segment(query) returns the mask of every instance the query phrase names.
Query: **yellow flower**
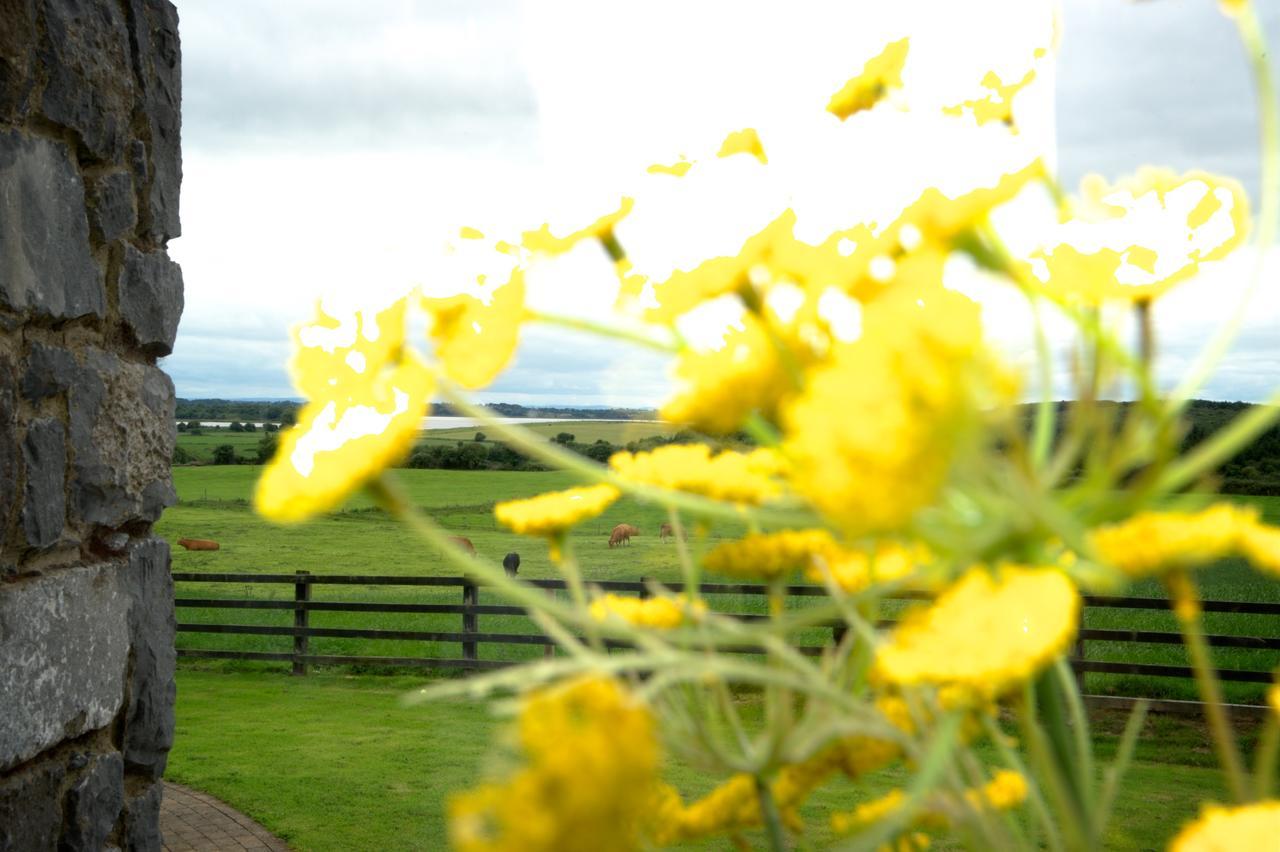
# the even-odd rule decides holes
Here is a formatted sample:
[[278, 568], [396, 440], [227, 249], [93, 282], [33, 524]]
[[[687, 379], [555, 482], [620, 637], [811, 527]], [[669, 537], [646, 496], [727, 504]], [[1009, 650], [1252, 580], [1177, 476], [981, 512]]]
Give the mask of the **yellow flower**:
[[1241, 535], [1240, 548], [1242, 554], [1254, 567], [1274, 576], [1280, 576], [1280, 529], [1260, 523], [1251, 523], [1246, 526]]
[[[964, 800], [968, 807], [975, 810], [1009, 810], [1023, 804], [1027, 795], [1026, 779], [1017, 771], [999, 770], [991, 780], [979, 788], [964, 790]], [[831, 821], [832, 829], [840, 835], [864, 831], [885, 820], [892, 818], [904, 805], [906, 797], [902, 790], [894, 789], [885, 795], [861, 804], [850, 812], [832, 814]], [[948, 828], [953, 821], [950, 815], [958, 811], [952, 797], [942, 794], [927, 800], [922, 811], [913, 820], [917, 826], [932, 828]]]
[[772, 450], [760, 449], [747, 453], [724, 451], [712, 457], [710, 447], [704, 444], [668, 445], [651, 451], [638, 453], [618, 452], [610, 458], [609, 465], [623, 477], [635, 482], [704, 495], [716, 499], [749, 504], [760, 504], [778, 495], [782, 489], [776, 475], [780, 468], [780, 459]]
[[973, 568], [928, 606], [910, 612], [877, 651], [873, 674], [879, 681], [904, 686], [926, 684], [955, 687], [978, 697], [992, 697], [1029, 678], [1066, 651], [1076, 632], [1080, 598], [1070, 580], [1058, 570], [1006, 567], [993, 574], [982, 568]]
[[1170, 852], [1227, 852], [1231, 850], [1258, 850], [1274, 848], [1280, 833], [1280, 801], [1268, 800], [1238, 807], [1205, 806], [1199, 819], [1185, 827], [1170, 844]]
[[1236, 17], [1244, 14], [1249, 5], [1250, 0], [1219, 0], [1219, 6], [1224, 15], [1231, 17]]
[[[908, 545], [888, 541], [879, 543], [869, 551], [843, 551], [836, 555], [825, 566], [838, 586], [846, 592], [856, 594], [873, 585], [898, 581], [911, 576], [929, 559], [928, 550], [920, 544]], [[807, 578], [820, 584], [825, 579], [822, 567], [812, 563], [806, 569]]]
[[[904, 526], [918, 509], [931, 502], [948, 476], [954, 456], [971, 441], [978, 412], [985, 400], [981, 393], [1002, 372], [983, 349], [978, 305], [959, 293], [937, 286], [899, 281], [864, 308], [862, 336], [856, 342], [835, 346], [827, 362], [811, 371], [804, 391], [783, 406], [782, 417], [785, 434], [784, 453], [794, 462], [793, 486], [851, 533], [894, 531]], [[921, 277], [927, 281], [934, 274], [926, 269]]]
[[974, 100], [966, 100], [959, 104], [943, 108], [944, 114], [961, 116], [968, 112], [980, 126], [993, 121], [999, 121], [1013, 128], [1012, 106], [1013, 98], [1035, 79], [1036, 71], [1032, 69], [1018, 82], [1006, 85], [995, 72], [988, 72], [982, 81], [983, 87], [989, 90], [990, 94], [983, 98]]
[[514, 268], [507, 282], [491, 291], [489, 304], [467, 293], [443, 298], [422, 297], [423, 308], [433, 317], [429, 333], [435, 344], [435, 354], [448, 378], [467, 388], [474, 389], [486, 386], [506, 367], [516, 349], [520, 327], [524, 314], [525, 283], [522, 269]]
[[662, 405], [660, 416], [664, 420], [714, 434], [725, 434], [738, 429], [749, 414], [756, 412], [767, 418], [772, 416], [780, 402], [795, 391], [795, 386], [783, 366], [762, 322], [753, 315], [747, 314], [742, 317], [742, 328], [732, 328], [726, 333], [723, 345], [718, 349], [707, 351], [686, 349], [679, 355], [673, 370], [676, 387], [674, 395]]
[[893, 789], [887, 794], [858, 805], [852, 812], [832, 814], [830, 822], [833, 830], [838, 834], [848, 834], [862, 831], [892, 816], [903, 806], [906, 797], [902, 789]]
[[522, 239], [523, 246], [528, 250], [545, 254], [559, 254], [569, 251], [580, 241], [593, 238], [605, 239], [611, 237], [615, 226], [630, 213], [634, 205], [634, 199], [630, 197], [622, 197], [618, 209], [601, 217], [584, 227], [562, 235], [553, 232], [550, 223], [544, 223], [538, 230], [525, 232]]
[[[592, 602], [589, 613], [596, 621], [605, 622], [611, 617], [617, 617], [633, 625], [657, 629], [672, 629], [684, 623], [689, 616], [690, 606], [683, 594], [674, 598], [652, 598], [644, 599], [607, 594]], [[692, 612], [696, 616], [706, 611], [706, 605], [699, 601], [692, 605]]]
[[904, 38], [889, 44], [877, 55], [868, 61], [859, 74], [847, 81], [838, 92], [832, 95], [826, 107], [827, 111], [844, 120], [856, 113], [872, 108], [891, 90], [902, 86], [901, 74], [906, 61], [910, 39]]
[[976, 809], [1009, 810], [1022, 804], [1027, 799], [1028, 789], [1026, 779], [1021, 773], [1011, 770], [1001, 770], [981, 788], [966, 790], [965, 797], [971, 807]]
[[586, 676], [566, 685], [537, 691], [525, 703], [519, 719], [519, 740], [526, 763], [508, 779], [451, 797], [448, 804], [450, 842], [460, 852], [582, 852], [604, 849], [632, 850], [641, 848], [642, 839], [650, 830], [650, 804], [658, 789], [657, 773], [661, 757], [652, 715], [612, 680]]
[[730, 133], [724, 140], [717, 156], [721, 158], [743, 153], [753, 156], [762, 164], [767, 164], [768, 160], [756, 130], [751, 127]]
[[1221, 503], [1197, 512], [1142, 512], [1122, 522], [1095, 529], [1090, 536], [1094, 548], [1100, 558], [1135, 579], [1170, 571], [1199, 567], [1240, 552], [1243, 537], [1256, 543], [1268, 537], [1268, 528], [1258, 526], [1256, 509]]
[[493, 509], [498, 522], [519, 534], [549, 536], [556, 536], [581, 521], [598, 516], [620, 497], [620, 492], [613, 486], [602, 484], [593, 486], [575, 487], [563, 491], [547, 493], [526, 499], [498, 502]]
[[[1152, 300], [1198, 272], [1200, 263], [1222, 259], [1244, 241], [1249, 229], [1248, 199], [1240, 185], [1234, 180], [1198, 171], [1179, 175], [1168, 169], [1146, 168], [1112, 186], [1096, 175], [1086, 178], [1074, 207], [1075, 217], [1058, 228], [1060, 240], [1033, 252], [1023, 268], [1048, 289], [1092, 306], [1110, 300]], [[1147, 245], [1153, 234], [1164, 235], [1164, 245]]]
[[1273, 685], [1267, 689], [1266, 697], [1268, 705], [1273, 713], [1280, 715], [1280, 685]]
[[687, 174], [692, 167], [693, 163], [683, 158], [671, 164], [654, 164], [649, 166], [646, 170], [647, 174], [662, 175], [666, 175], [676, 177], [682, 177]]
[[278, 450], [257, 483], [254, 498], [255, 509], [269, 519], [280, 522], [298, 522], [336, 507], [354, 490], [405, 455], [419, 431], [434, 384], [432, 372], [404, 346], [406, 299], [373, 316], [364, 312], [340, 320], [317, 309], [317, 320], [294, 328], [295, 352], [289, 367], [296, 387], [309, 398], [295, 425], [282, 434]]
[[704, 563], [708, 570], [740, 577], [766, 579], [775, 579], [795, 571], [807, 569], [816, 556], [833, 561], [841, 550], [829, 532], [816, 530], [789, 530], [773, 533], [753, 533], [740, 540], [720, 544], [706, 555]]

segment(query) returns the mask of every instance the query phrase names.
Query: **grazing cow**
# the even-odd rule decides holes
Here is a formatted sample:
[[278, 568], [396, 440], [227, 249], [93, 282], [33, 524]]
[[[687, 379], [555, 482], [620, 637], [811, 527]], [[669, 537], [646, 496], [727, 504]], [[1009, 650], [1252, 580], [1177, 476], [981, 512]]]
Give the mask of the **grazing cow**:
[[506, 574], [513, 577], [517, 574], [520, 563], [520, 558], [518, 553], [514, 552], [510, 552], [504, 557], [503, 566]]
[[449, 539], [456, 547], [474, 556], [477, 554], [474, 546], [468, 538], [461, 536], [450, 536]]
[[659, 534], [661, 541], [665, 542], [667, 538], [674, 535], [674, 531], [672, 525], [669, 523], [661, 523]]
[[199, 539], [180, 538], [177, 543], [187, 550], [206, 551], [215, 551], [220, 549], [219, 543], [215, 541]]
[[623, 544], [629, 545], [631, 536], [640, 535], [640, 530], [636, 527], [632, 525], [623, 523], [616, 525], [610, 536], [609, 545], [611, 547], [619, 546]]

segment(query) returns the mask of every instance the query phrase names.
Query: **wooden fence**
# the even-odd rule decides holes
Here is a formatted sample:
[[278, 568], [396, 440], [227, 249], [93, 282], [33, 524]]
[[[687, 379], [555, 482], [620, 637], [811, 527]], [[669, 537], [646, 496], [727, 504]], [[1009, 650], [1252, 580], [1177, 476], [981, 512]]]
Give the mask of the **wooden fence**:
[[[355, 664], [377, 666], [452, 669], [491, 669], [512, 664], [508, 661], [480, 659], [479, 648], [483, 644], [542, 646], [551, 653], [551, 639], [536, 633], [481, 631], [481, 616], [523, 616], [521, 606], [480, 601], [483, 587], [463, 577], [423, 577], [343, 575], [317, 575], [302, 570], [291, 574], [174, 573], [173, 580], [184, 583], [263, 584], [293, 586], [293, 599], [177, 597], [176, 607], [235, 611], [262, 610], [293, 611], [293, 626], [178, 622], [178, 632], [293, 637], [293, 646], [290, 652], [196, 649], [178, 649], [182, 658], [251, 660], [290, 663], [294, 674], [305, 675], [309, 666]], [[1182, 636], [1176, 632], [1083, 627], [1084, 612], [1090, 609], [1168, 610], [1168, 600], [1157, 598], [1085, 596], [1080, 631], [1070, 659], [1078, 678], [1094, 673], [1189, 679], [1194, 675], [1188, 666], [1096, 660], [1088, 657], [1089, 642], [1113, 642], [1158, 645], [1182, 645]], [[427, 614], [459, 615], [458, 631], [392, 630], [310, 626], [312, 612]], [[309, 641], [312, 637], [457, 643], [460, 655], [451, 657], [347, 655], [312, 654]], [[458, 603], [419, 603], [313, 600], [312, 589], [319, 585], [458, 588]], [[1280, 637], [1207, 635], [1210, 647], [1280, 651]], [[1280, 616], [1280, 603], [1203, 601], [1203, 612]], [[705, 583], [700, 586], [703, 596], [766, 596], [765, 585]], [[1223, 682], [1271, 683], [1271, 670], [1221, 669], [1218, 673]], [[647, 595], [647, 584], [643, 581], [587, 581], [592, 586], [605, 591]], [[787, 586], [787, 598], [821, 598], [827, 593], [817, 585]], [[567, 589], [564, 580], [530, 580], [528, 584], [553, 592]], [[1155, 707], [1171, 711], [1195, 708], [1195, 701], [1156, 701]], [[843, 621], [831, 620], [813, 626], [830, 632], [837, 641], [846, 629]], [[1094, 704], [1131, 703], [1132, 699], [1092, 695]], [[802, 654], [819, 655], [824, 648], [818, 644], [799, 647]], [[726, 613], [745, 619], [764, 618], [760, 613]], [[681, 583], [665, 583], [672, 591], [682, 591]], [[750, 653], [750, 648], [733, 649]]]

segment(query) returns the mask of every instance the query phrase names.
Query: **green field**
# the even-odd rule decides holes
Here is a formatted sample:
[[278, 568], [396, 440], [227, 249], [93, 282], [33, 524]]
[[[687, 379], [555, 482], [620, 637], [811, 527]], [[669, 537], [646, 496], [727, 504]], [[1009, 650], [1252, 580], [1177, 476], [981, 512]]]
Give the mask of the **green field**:
[[[486, 708], [460, 701], [444, 701], [406, 708], [399, 699], [421, 681], [408, 678], [315, 676], [303, 679], [264, 673], [216, 673], [182, 670], [178, 676], [177, 731], [166, 777], [213, 794], [255, 818], [303, 852], [357, 849], [443, 849], [445, 825], [444, 811], [447, 794], [476, 784], [492, 764], [490, 739], [499, 725]], [[1194, 817], [1200, 800], [1223, 798], [1219, 776], [1204, 745], [1206, 735], [1197, 725], [1166, 717], [1151, 717], [1119, 796], [1107, 849], [1161, 849], [1184, 821]], [[857, 785], [841, 780], [818, 791], [801, 811], [813, 831], [806, 838], [820, 847], [828, 840], [826, 816], [902, 784], [905, 775], [899, 766], [861, 778]], [[1112, 758], [1121, 719], [1106, 713], [1095, 722], [1095, 741], [1100, 759]], [[704, 793], [710, 784], [677, 763], [666, 775], [687, 797]], [[751, 698], [739, 699], [748, 724], [759, 717], [759, 705]], [[722, 849], [728, 842], [721, 838], [681, 848]], [[762, 839], [747, 833], [757, 849]], [[936, 848], [954, 848], [944, 838]], [[984, 760], [995, 760], [980, 747]]]
[[229, 444], [234, 448], [237, 457], [256, 460], [258, 445], [265, 433], [260, 430], [253, 432], [233, 432], [227, 429], [215, 429], [205, 426], [199, 435], [182, 432], [177, 432], [177, 446], [189, 452], [194, 460], [205, 463], [212, 463], [213, 451], [218, 445]]
[[[248, 503], [258, 466], [174, 468], [180, 503], [166, 512], [156, 529], [167, 538], [213, 538], [222, 545], [218, 552], [189, 552], [175, 547], [174, 570], [238, 573], [386, 574], [412, 576], [456, 576], [456, 569], [359, 495], [341, 512], [293, 528], [272, 526], [255, 515]], [[395, 472], [413, 501], [455, 533], [469, 537], [482, 557], [498, 561], [511, 550], [521, 554], [521, 577], [558, 578], [543, 541], [519, 537], [496, 527], [491, 510], [496, 500], [527, 496], [572, 485], [571, 477], [559, 472], [404, 470]], [[625, 497], [602, 516], [578, 527], [572, 538], [585, 577], [598, 580], [679, 579], [676, 546], [658, 541], [656, 531], [665, 518], [664, 510]], [[312, 627], [458, 632], [462, 626], [458, 614], [312, 613]], [[311, 654], [459, 658], [459, 643], [315, 637], [310, 646]], [[1200, 575], [1207, 599], [1280, 602], [1280, 586], [1236, 561], [1228, 561]], [[363, 586], [315, 586], [315, 600], [461, 604], [461, 589]], [[1190, 680], [1092, 673], [1086, 677], [1087, 692], [1177, 698], [1195, 698]], [[1182, 646], [1090, 641], [1089, 660], [1186, 665]], [[291, 638], [188, 632], [179, 633], [179, 647], [287, 652], [293, 647]], [[1158, 610], [1089, 609], [1087, 627], [1167, 631], [1176, 629], [1171, 614]], [[264, 597], [292, 599], [292, 585], [183, 583], [179, 597]], [[183, 609], [180, 622], [292, 625], [289, 611]], [[1208, 613], [1205, 622], [1210, 634], [1280, 636], [1274, 616]], [[1280, 653], [1265, 650], [1215, 649], [1220, 668], [1266, 671], [1280, 663]], [[521, 660], [541, 655], [542, 646], [480, 644], [480, 659]], [[485, 615], [478, 622], [481, 632], [537, 632], [525, 617]], [[643, 530], [630, 547], [608, 548], [608, 532], [619, 522], [633, 523]], [[1224, 686], [1229, 700], [1251, 702], [1259, 700], [1263, 686], [1230, 682]], [[760, 599], [735, 596], [713, 602], [724, 611], [759, 612]], [[720, 524], [698, 546], [709, 547], [742, 531]], [[1280, 514], [1280, 498], [1251, 498], [1273, 522]], [[1145, 582], [1128, 591], [1130, 595], [1164, 597], [1159, 585]], [[806, 644], [822, 644], [830, 633], [815, 629], [795, 638]], [[258, 663], [230, 662], [215, 664], [224, 669], [258, 668]], [[497, 603], [482, 593], [482, 603]]]

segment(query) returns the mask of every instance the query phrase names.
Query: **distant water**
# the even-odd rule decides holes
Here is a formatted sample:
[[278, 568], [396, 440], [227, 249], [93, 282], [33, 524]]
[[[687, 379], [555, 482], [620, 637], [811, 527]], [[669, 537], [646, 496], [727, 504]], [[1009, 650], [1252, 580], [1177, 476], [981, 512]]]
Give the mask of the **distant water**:
[[[427, 430], [437, 430], [459, 428], [468, 428], [480, 425], [480, 421], [474, 418], [454, 416], [437, 416], [424, 418], [422, 429]], [[499, 422], [523, 424], [554, 422], [562, 421], [573, 422], [573, 418], [498, 418]], [[223, 420], [221, 421], [200, 421], [201, 427], [226, 428], [233, 421]], [[652, 421], [640, 421], [599, 419], [599, 422], [654, 422]], [[265, 423], [255, 422], [254, 426], [261, 429]]]

